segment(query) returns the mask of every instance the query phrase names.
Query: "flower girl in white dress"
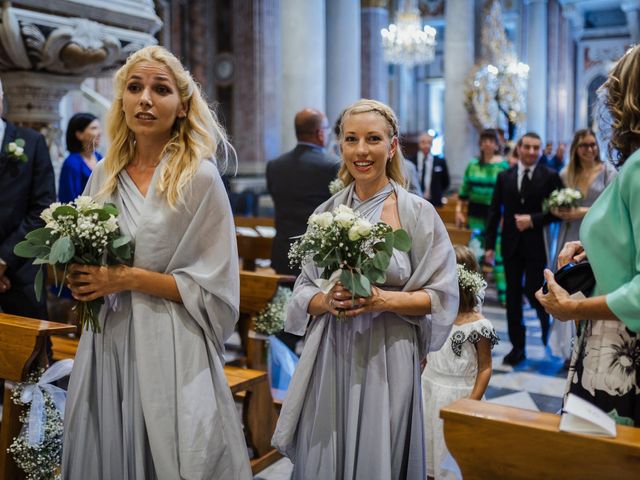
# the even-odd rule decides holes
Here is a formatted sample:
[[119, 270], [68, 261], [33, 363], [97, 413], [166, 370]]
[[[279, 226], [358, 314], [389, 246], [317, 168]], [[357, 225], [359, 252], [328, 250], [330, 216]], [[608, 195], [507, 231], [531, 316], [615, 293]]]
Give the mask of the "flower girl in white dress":
[[481, 310], [486, 285], [479, 271], [479, 267], [474, 254], [466, 247], [455, 245], [458, 273], [460, 297], [459, 311], [448, 339], [440, 350], [428, 353], [426, 367], [422, 375], [422, 385], [424, 409], [427, 468], [429, 478], [455, 478], [459, 476], [459, 471], [449, 454], [444, 441], [443, 422], [439, 417], [440, 409], [461, 398], [482, 399], [488, 385], [492, 371], [491, 350], [499, 341], [491, 322], [483, 317]]

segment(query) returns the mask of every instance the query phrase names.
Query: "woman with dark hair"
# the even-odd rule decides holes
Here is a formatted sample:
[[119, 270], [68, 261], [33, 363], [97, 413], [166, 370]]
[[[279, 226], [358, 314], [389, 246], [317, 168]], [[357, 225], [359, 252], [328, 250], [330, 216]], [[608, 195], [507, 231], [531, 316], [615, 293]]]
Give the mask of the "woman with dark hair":
[[589, 258], [596, 282], [592, 297], [579, 299], [573, 297], [557, 283], [551, 270], [544, 270], [549, 291], [544, 295], [541, 288], [535, 295], [546, 310], [558, 320], [578, 320], [578, 338], [574, 345], [568, 379], [568, 391], [596, 405], [621, 424], [640, 426], [640, 267], [640, 134], [640, 109], [637, 102], [640, 94], [640, 44], [627, 51], [612, 69], [607, 80], [599, 91], [606, 111], [603, 119], [609, 129], [609, 153], [614, 155], [618, 162], [619, 174], [599, 196], [583, 219], [580, 229], [580, 241], [568, 242], [559, 254], [558, 267]]
[[[580, 129], [575, 134], [570, 149], [570, 156], [568, 165], [560, 174], [565, 186], [578, 190], [582, 193], [583, 197], [578, 207], [570, 209], [552, 209], [551, 212], [557, 217], [563, 220], [559, 231], [557, 244], [561, 246], [570, 241], [578, 240], [582, 220], [591, 206], [603, 191], [614, 179], [617, 173], [614, 166], [608, 162], [602, 162], [595, 133], [588, 129]], [[549, 346], [554, 354], [564, 358], [567, 362], [571, 355], [572, 339], [575, 334], [575, 322], [554, 322], [549, 339]], [[557, 265], [557, 256], [551, 264]]]
[[[480, 245], [484, 245], [484, 236], [488, 214], [498, 174], [502, 171], [510, 168], [508, 163], [499, 153], [499, 142], [497, 132], [492, 129], [486, 129], [481, 132], [479, 143], [480, 151], [479, 155], [471, 160], [465, 171], [459, 193], [459, 199], [456, 209], [456, 224], [460, 226], [467, 225], [473, 232], [473, 238], [478, 240]], [[495, 257], [495, 263], [493, 272], [499, 299], [503, 304], [506, 300], [506, 282], [502, 260], [501, 251], [497, 250]], [[467, 215], [463, 214], [466, 206]]]
[[58, 197], [61, 202], [71, 202], [82, 193], [92, 172], [98, 161], [102, 160], [102, 156], [96, 149], [100, 140], [101, 130], [100, 123], [95, 115], [88, 113], [77, 113], [70, 118], [66, 134], [66, 142], [69, 153], [63, 164], [60, 175]]

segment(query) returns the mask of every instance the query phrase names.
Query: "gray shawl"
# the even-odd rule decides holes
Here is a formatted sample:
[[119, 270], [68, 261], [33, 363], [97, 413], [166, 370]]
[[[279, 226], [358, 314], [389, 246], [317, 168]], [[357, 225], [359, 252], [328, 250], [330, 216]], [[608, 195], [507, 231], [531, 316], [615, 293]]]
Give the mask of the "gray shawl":
[[[140, 382], [140, 396], [155, 467], [159, 478], [207, 479], [212, 478], [250, 478], [249, 463], [239, 420], [223, 369], [224, 342], [233, 332], [239, 313], [239, 278], [236, 242], [232, 216], [227, 196], [214, 162], [205, 160], [201, 163], [184, 196], [184, 200], [172, 210], [155, 187], [164, 162], [157, 168], [147, 194], [136, 233], [134, 266], [153, 271], [173, 274], [183, 302], [179, 303], [133, 291], [131, 299], [135, 336], [136, 366]], [[96, 167], [84, 193], [95, 197], [106, 180], [101, 161]], [[119, 195], [115, 194], [106, 200], [121, 208]]]
[[[391, 181], [397, 195], [399, 215], [402, 228], [407, 231], [412, 241], [410, 255], [412, 274], [402, 290], [408, 292], [423, 289], [429, 294], [431, 301], [431, 314], [423, 316], [403, 316], [402, 318], [416, 326], [420, 343], [420, 358], [424, 358], [429, 351], [439, 350], [447, 338], [454, 320], [457, 316], [459, 296], [455, 255], [449, 236], [443, 223], [432, 205], [424, 199], [408, 192], [396, 183]], [[296, 335], [305, 335], [311, 316], [307, 314], [309, 302], [320, 290], [311, 282], [320, 277], [321, 271], [310, 262], [304, 266], [295, 286], [293, 295], [287, 311], [285, 330]], [[348, 187], [339, 192], [317, 208], [314, 214], [331, 211], [341, 204], [350, 205], [356, 184], [351, 183]], [[313, 325], [325, 323], [331, 318], [329, 314], [316, 317], [313, 321]], [[312, 330], [318, 332], [325, 329], [318, 326]], [[313, 332], [310, 332], [306, 342], [310, 343]]]

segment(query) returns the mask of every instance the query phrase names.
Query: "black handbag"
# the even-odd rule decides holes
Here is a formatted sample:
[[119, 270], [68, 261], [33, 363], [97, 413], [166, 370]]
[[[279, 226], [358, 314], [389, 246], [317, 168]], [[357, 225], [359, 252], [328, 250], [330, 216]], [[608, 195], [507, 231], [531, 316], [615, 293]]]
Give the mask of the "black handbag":
[[[595, 278], [591, 267], [588, 261], [578, 263], [569, 263], [556, 271], [555, 275], [555, 279], [558, 284], [570, 294], [580, 291], [587, 297], [591, 295], [595, 286]], [[548, 294], [548, 287], [546, 279], [542, 287], [543, 294]]]

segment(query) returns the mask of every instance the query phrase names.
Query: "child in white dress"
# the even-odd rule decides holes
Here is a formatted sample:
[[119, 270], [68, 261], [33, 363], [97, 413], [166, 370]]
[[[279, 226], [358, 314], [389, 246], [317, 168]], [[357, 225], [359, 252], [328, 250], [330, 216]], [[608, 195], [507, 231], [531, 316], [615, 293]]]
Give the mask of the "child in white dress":
[[422, 375], [422, 386], [424, 410], [426, 450], [428, 478], [456, 478], [459, 473], [446, 448], [443, 431], [443, 422], [439, 417], [440, 409], [463, 397], [479, 400], [483, 398], [491, 376], [492, 369], [491, 350], [499, 341], [491, 322], [483, 317], [481, 310], [486, 285], [479, 271], [479, 267], [473, 252], [466, 247], [455, 245], [454, 249], [456, 254], [459, 281], [460, 301], [458, 314], [448, 339], [440, 350], [428, 353], [426, 367]]

